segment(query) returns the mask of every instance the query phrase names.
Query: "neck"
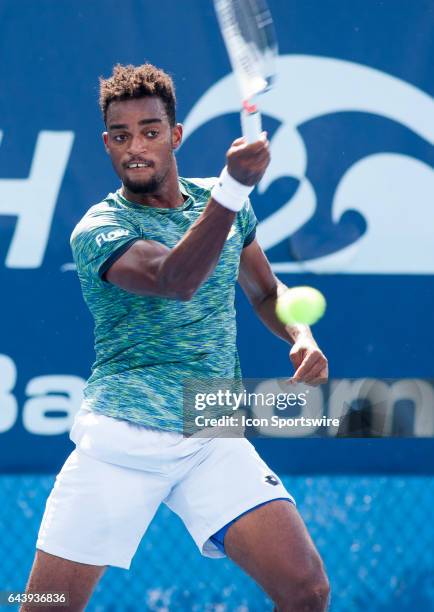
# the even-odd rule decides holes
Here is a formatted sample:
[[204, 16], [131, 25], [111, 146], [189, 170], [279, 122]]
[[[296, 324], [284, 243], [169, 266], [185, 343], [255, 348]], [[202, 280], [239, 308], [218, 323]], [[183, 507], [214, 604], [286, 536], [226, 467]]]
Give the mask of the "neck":
[[183, 204], [184, 198], [180, 191], [179, 186], [176, 162], [171, 168], [161, 184], [158, 187], [155, 192], [137, 193], [130, 191], [123, 183], [121, 189], [121, 194], [128, 200], [144, 206], [150, 206], [160, 208], [175, 208]]

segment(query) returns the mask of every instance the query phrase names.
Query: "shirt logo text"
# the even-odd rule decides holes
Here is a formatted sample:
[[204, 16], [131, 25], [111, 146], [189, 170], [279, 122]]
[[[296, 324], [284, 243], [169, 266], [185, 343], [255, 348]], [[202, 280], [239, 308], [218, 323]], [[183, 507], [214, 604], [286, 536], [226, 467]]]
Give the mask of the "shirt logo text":
[[121, 229], [117, 229], [119, 230], [114, 230], [107, 233], [101, 233], [96, 236], [96, 242], [99, 247], [105, 242], [109, 242], [114, 241], [121, 237], [129, 235], [129, 230]]

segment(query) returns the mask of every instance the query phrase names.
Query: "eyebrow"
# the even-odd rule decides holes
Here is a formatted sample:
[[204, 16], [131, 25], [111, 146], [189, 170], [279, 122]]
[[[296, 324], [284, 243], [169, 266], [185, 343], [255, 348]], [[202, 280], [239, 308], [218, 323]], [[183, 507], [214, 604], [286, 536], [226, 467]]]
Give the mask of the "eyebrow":
[[[148, 119], [143, 119], [138, 122], [139, 125], [145, 125], [153, 123], [160, 123], [163, 121], [159, 118], [150, 118]], [[108, 126], [110, 130], [121, 129], [128, 129], [128, 125], [126, 124], [112, 124]]]

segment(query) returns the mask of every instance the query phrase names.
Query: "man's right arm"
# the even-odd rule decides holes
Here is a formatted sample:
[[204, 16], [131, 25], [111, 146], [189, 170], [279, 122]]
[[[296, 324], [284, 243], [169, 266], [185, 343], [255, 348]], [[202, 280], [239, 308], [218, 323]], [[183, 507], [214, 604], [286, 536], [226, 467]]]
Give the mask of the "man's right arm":
[[159, 242], [142, 240], [135, 242], [107, 271], [105, 277], [109, 282], [135, 294], [157, 296], [185, 300], [191, 299], [195, 292], [213, 271], [217, 263], [228, 233], [235, 217], [235, 213], [230, 211], [211, 199], [203, 213], [177, 245], [171, 249]]
[[[201, 216], [189, 229], [177, 245], [171, 249], [159, 242], [142, 240], [137, 241], [120, 257], [111, 265], [104, 277], [111, 283], [127, 291], [140, 295], [149, 295], [184, 300], [189, 300], [212, 273], [217, 265], [222, 250], [236, 214], [211, 198]], [[267, 139], [248, 145], [239, 138], [233, 144], [227, 154], [227, 166], [229, 174], [239, 182], [245, 185], [255, 185], [263, 175], [269, 162], [269, 148]]]

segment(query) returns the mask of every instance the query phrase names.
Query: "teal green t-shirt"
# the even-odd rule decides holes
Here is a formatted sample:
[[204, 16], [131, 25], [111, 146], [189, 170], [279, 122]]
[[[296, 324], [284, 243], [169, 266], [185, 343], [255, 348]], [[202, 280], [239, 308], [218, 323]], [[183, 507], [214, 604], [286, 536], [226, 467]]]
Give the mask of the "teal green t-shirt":
[[215, 270], [190, 301], [135, 295], [107, 282], [103, 277], [108, 268], [137, 240], [155, 240], [171, 248], [175, 246], [203, 211], [209, 199], [211, 189], [217, 179], [179, 179], [180, 189], [187, 198], [181, 206], [169, 209], [145, 206], [126, 200], [119, 191], [110, 194], [100, 203], [91, 207], [75, 228], [71, 237], [71, 245], [85, 301], [95, 321], [95, 345], [96, 359], [84, 393], [84, 405], [93, 411], [148, 426], [175, 431], [183, 430], [183, 380], [198, 378], [240, 378], [241, 374], [236, 346], [235, 291], [241, 251], [254, 237], [257, 221], [249, 201], [236, 216]]

